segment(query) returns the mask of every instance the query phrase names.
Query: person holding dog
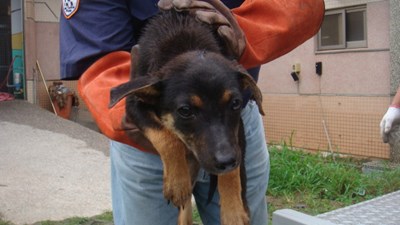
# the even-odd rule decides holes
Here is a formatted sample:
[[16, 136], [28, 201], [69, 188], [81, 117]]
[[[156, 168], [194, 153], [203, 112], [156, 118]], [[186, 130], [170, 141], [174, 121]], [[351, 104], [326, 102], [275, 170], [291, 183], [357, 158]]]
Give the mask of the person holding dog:
[[[317, 33], [322, 22], [324, 11], [324, 0], [295, 0], [289, 1], [257, 0], [227, 0], [222, 2], [231, 10], [241, 30], [234, 30], [234, 26], [217, 10], [205, 1], [193, 0], [149, 0], [111, 1], [105, 0], [91, 1], [63, 0], [62, 15], [60, 22], [61, 79], [79, 79], [78, 85], [79, 93], [103, 134], [110, 138], [111, 182], [114, 225], [176, 225], [178, 209], [163, 198], [163, 168], [160, 158], [151, 144], [128, 118], [124, 117], [125, 111], [124, 102], [111, 109], [108, 108], [110, 89], [129, 80], [130, 60], [129, 51], [136, 43], [147, 20], [158, 12], [159, 8], [163, 10], [174, 8], [178, 10], [187, 10], [194, 14], [199, 21], [214, 25], [220, 36], [241, 63], [256, 80], [261, 65], [287, 53]], [[247, 179], [247, 191], [246, 196], [252, 225], [263, 225], [268, 223], [267, 206], [265, 198], [269, 175], [269, 159], [262, 119], [256, 104], [250, 99], [242, 111], [242, 118], [246, 135], [246, 153], [245, 160]], [[218, 191], [214, 196], [210, 203], [206, 203], [210, 182], [209, 174], [200, 170], [193, 191], [199, 213], [205, 225], [220, 224]]]

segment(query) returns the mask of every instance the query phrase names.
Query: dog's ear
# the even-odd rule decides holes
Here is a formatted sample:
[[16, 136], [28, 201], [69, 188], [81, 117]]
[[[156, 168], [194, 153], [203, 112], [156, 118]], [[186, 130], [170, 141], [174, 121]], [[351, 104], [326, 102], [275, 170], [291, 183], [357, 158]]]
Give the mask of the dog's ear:
[[137, 66], [139, 58], [139, 45], [134, 45], [131, 50], [131, 67], [130, 72], [131, 80], [136, 79], [137, 76], [138, 78], [137, 71]]
[[154, 103], [156, 98], [160, 96], [160, 88], [161, 80], [157, 77], [148, 75], [146, 76], [141, 76], [120, 85], [111, 89], [110, 94], [110, 99], [109, 108], [111, 108], [117, 104], [121, 100], [125, 97], [131, 94], [135, 95], [140, 100], [150, 104]]
[[129, 95], [133, 94], [139, 99], [148, 103], [152, 103], [159, 94], [158, 87], [160, 80], [157, 76], [145, 75], [147, 76], [139, 76], [137, 73], [137, 66], [139, 58], [139, 45], [134, 45], [131, 50], [131, 67], [130, 72], [131, 80], [111, 89], [110, 94], [110, 99], [109, 108], [111, 108], [117, 104], [120, 100]]
[[248, 89], [250, 90], [255, 101], [259, 109], [259, 111], [261, 115], [265, 115], [265, 114], [262, 107], [262, 95], [261, 91], [258, 87], [257, 84], [252, 77], [243, 67], [238, 65], [239, 76], [239, 80], [244, 90]]

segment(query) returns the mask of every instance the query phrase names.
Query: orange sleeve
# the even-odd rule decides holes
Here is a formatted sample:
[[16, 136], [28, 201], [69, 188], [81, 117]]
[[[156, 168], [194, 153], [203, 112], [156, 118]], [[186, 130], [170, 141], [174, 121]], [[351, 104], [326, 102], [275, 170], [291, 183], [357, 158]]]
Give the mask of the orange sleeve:
[[124, 143], [140, 149], [146, 151], [129, 138], [121, 127], [121, 123], [125, 113], [125, 98], [112, 108], [107, 108], [110, 100], [110, 90], [114, 87], [126, 82], [130, 79], [130, 66], [131, 60], [130, 53], [123, 51], [117, 51], [106, 55], [98, 60], [87, 69], [78, 81], [78, 92], [91, 114], [102, 133], [110, 139]]
[[325, 9], [323, 0], [245, 0], [241, 6], [232, 10], [239, 24], [245, 33], [247, 41], [245, 50], [239, 62], [246, 68], [250, 68], [264, 64], [277, 58], [289, 52], [316, 34], [321, 26], [324, 15]]

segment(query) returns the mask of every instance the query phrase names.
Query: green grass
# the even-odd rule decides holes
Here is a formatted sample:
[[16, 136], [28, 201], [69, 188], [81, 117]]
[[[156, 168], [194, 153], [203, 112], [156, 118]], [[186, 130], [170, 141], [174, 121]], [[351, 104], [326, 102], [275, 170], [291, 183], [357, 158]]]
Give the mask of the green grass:
[[395, 191], [400, 189], [400, 169], [364, 174], [361, 170], [361, 161], [349, 158], [341, 159], [342, 158], [324, 157], [319, 154], [312, 154], [292, 149], [284, 144], [283, 146], [269, 146], [270, 153], [271, 165], [269, 187], [267, 193], [269, 200], [269, 210], [270, 216], [275, 209], [286, 208], [290, 208], [314, 215], [318, 214], [373, 198], [388, 193]]
[[13, 224], [7, 221], [3, 221], [0, 217], [0, 225], [11, 225]]
[[[382, 172], [363, 174], [361, 170], [362, 161], [354, 159], [348, 158], [343, 159], [330, 157], [324, 157], [319, 154], [313, 154], [297, 150], [293, 150], [288, 146], [284, 144], [280, 146], [269, 146], [271, 166], [270, 174], [269, 187], [267, 192], [268, 208], [271, 220], [273, 211], [283, 208], [289, 208], [309, 214], [314, 215], [322, 213], [353, 204], [395, 191], [400, 189], [400, 169], [390, 170], [389, 169]], [[61, 221], [44, 221], [35, 223], [34, 225], [112, 225], [112, 212], [107, 212], [98, 216], [90, 218], [76, 217], [71, 218]], [[201, 221], [198, 212], [194, 209], [194, 222], [201, 225]], [[10, 222], [4, 221], [0, 219], [0, 225], [13, 225]]]
[[[102, 214], [97, 216], [88, 218], [89, 217], [74, 217], [70, 218], [60, 221], [50, 221], [50, 220], [34, 223], [34, 225], [112, 225], [113, 220], [112, 213], [113, 212], [106, 212]], [[6, 225], [10, 225], [12, 224], [8, 224]]]
[[196, 224], [201, 224], [201, 220], [199, 212], [198, 213], [196, 206], [193, 210], [193, 223]]

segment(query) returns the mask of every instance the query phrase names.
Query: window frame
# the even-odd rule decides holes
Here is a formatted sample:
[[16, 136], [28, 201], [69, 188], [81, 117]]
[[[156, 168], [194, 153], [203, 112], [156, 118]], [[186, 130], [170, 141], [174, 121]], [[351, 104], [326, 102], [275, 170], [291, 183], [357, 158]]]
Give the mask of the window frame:
[[345, 48], [363, 48], [367, 47], [367, 24], [366, 7], [359, 7], [355, 8], [351, 8], [345, 11], [347, 12], [344, 13], [359, 12], [363, 12], [363, 16], [364, 16], [363, 20], [364, 32], [364, 40], [356, 41], [347, 41], [346, 39], [346, 43], [347, 47]]
[[[317, 35], [317, 51], [334, 50], [339, 50], [359, 48], [366, 48], [368, 47], [367, 42], [367, 8], [364, 4], [364, 6], [353, 7], [326, 11], [324, 16], [333, 15], [340, 15], [342, 19], [341, 20], [341, 35], [338, 31], [338, 36], [340, 35], [339, 39], [342, 38], [343, 42], [342, 44], [332, 45], [322, 45], [322, 25]], [[364, 40], [356, 41], [347, 41], [346, 36], [346, 13], [351, 13], [353, 12], [363, 12], [363, 16], [364, 16], [363, 20], [364, 32]]]

